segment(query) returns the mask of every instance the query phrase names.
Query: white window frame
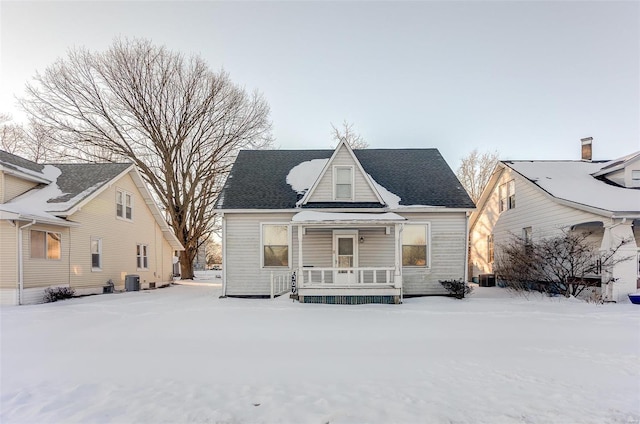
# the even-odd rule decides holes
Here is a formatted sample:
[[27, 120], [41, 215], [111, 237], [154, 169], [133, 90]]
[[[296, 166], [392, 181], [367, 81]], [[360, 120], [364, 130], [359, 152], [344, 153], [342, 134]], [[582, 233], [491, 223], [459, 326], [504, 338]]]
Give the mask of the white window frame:
[[[137, 270], [149, 270], [149, 245], [142, 243], [136, 243], [136, 264]], [[142, 253], [144, 247], [144, 256]], [[145, 258], [146, 260], [146, 267], [145, 264]]]
[[[261, 269], [292, 269], [292, 252], [293, 248], [292, 239], [292, 228], [290, 223], [286, 222], [260, 222], [260, 240], [259, 251], [260, 263]], [[288, 257], [288, 266], [265, 266], [264, 261], [264, 226], [270, 226], [268, 225], [274, 226], [274, 225], [287, 227]]]
[[[31, 229], [29, 236], [29, 255], [30, 259], [38, 260], [59, 261], [62, 259], [62, 234], [58, 232], [49, 231], [43, 230]], [[40, 232], [45, 234], [44, 241], [44, 257], [33, 257], [33, 247], [32, 245], [33, 241], [32, 232]], [[52, 258], [48, 257], [48, 247], [49, 234], [53, 234], [57, 235], [59, 242], [59, 258]]]
[[499, 207], [499, 214], [507, 210], [513, 209], [516, 207], [515, 192], [515, 179], [511, 179], [511, 180], [499, 185], [498, 189]]
[[522, 238], [525, 244], [527, 245], [531, 245], [533, 236], [533, 231], [531, 226], [527, 226], [529, 227], [523, 227], [522, 230]]
[[[90, 242], [91, 264], [91, 268], [92, 272], [100, 272], [102, 271], [103, 263], [102, 242], [102, 238], [96, 237], [91, 237]], [[94, 267], [93, 262], [93, 255], [95, 254], [93, 251], [93, 242], [97, 242], [98, 249], [99, 265], [98, 267]]]
[[[117, 188], [116, 191], [116, 197], [115, 201], [116, 205], [116, 218], [124, 221], [133, 222], [134, 210], [134, 198], [133, 194], [123, 189]], [[130, 206], [131, 212], [131, 218], [126, 218], [126, 210], [127, 208], [126, 203], [126, 199], [128, 195], [131, 202]], [[118, 215], [118, 210], [117, 208], [120, 203], [118, 203], [118, 196], [119, 192], [122, 196], [122, 216]]]
[[[333, 179], [333, 197], [334, 201], [339, 201], [354, 202], [355, 196], [354, 166], [350, 165], [334, 165], [332, 169]], [[350, 169], [351, 187], [351, 194], [349, 198], [337, 198], [337, 175], [338, 169]]]
[[[403, 240], [403, 234], [401, 234], [400, 239], [400, 266], [403, 268], [426, 269], [431, 269], [431, 226], [430, 222], [417, 221], [415, 222], [411, 221], [404, 224], [405, 228], [412, 225], [418, 225], [425, 226], [426, 236], [426, 265], [404, 265], [404, 261], [403, 246], [405, 246]], [[404, 227], [403, 232], [404, 234]]]

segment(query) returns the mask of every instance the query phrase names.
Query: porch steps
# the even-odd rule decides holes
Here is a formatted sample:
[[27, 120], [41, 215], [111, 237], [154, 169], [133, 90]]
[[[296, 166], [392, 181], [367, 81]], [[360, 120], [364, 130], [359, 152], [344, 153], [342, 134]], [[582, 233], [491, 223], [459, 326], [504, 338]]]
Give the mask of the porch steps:
[[299, 296], [298, 300], [302, 303], [331, 304], [346, 304], [350, 305], [367, 304], [400, 304], [400, 296], [388, 295], [309, 295], [305, 295], [303, 296]]

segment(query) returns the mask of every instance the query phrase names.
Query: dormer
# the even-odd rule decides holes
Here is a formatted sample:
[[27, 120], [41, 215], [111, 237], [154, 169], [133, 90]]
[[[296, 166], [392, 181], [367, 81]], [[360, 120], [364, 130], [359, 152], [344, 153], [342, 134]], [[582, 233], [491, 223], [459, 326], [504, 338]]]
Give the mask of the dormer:
[[640, 188], [640, 151], [638, 151], [616, 160], [607, 163], [598, 171], [591, 176], [602, 178], [625, 188]]
[[28, 160], [0, 150], [0, 203], [5, 203], [23, 194], [41, 184], [49, 184], [51, 181], [45, 178], [42, 172], [44, 166]]
[[347, 142], [341, 141], [313, 184], [299, 203], [303, 207], [323, 206], [330, 207], [333, 203], [338, 207], [362, 207], [366, 206], [375, 207], [385, 206], [385, 203], [375, 187], [370, 177], [365, 171]]

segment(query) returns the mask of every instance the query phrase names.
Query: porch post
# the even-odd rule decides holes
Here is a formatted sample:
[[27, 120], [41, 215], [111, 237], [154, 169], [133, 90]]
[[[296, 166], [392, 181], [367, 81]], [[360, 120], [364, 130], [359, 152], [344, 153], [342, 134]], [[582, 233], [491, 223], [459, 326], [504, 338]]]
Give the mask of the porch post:
[[400, 250], [400, 246], [401, 240], [400, 236], [402, 232], [404, 224], [396, 224], [394, 229], [395, 249], [394, 282], [394, 288], [401, 288], [402, 284]]
[[303, 287], [304, 282], [303, 265], [303, 251], [302, 247], [303, 233], [303, 228], [302, 224], [298, 224], [297, 228], [298, 246], [298, 268], [297, 279], [299, 287]]
[[602, 251], [607, 251], [616, 248], [623, 240], [627, 242], [613, 255], [613, 261], [620, 261], [607, 270], [603, 270], [602, 277], [602, 294], [605, 301], [625, 301], [627, 293], [632, 293], [637, 290], [636, 286], [637, 274], [635, 257], [636, 259], [637, 249], [632, 227], [632, 222], [625, 219], [609, 226], [605, 225], [601, 248]]

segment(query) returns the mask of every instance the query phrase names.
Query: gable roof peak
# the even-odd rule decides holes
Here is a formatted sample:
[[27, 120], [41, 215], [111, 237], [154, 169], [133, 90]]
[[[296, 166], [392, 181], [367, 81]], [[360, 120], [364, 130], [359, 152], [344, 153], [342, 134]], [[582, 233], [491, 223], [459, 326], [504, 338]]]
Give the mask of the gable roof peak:
[[369, 175], [364, 169], [362, 165], [345, 139], [339, 141], [331, 156], [314, 182], [301, 199], [297, 202], [296, 206], [300, 207], [308, 203], [313, 194], [329, 169], [333, 168], [333, 163], [338, 155], [338, 154], [343, 147], [346, 150], [355, 164], [357, 169], [361, 173], [367, 184], [375, 196], [378, 202], [382, 205], [387, 205], [373, 183]]

